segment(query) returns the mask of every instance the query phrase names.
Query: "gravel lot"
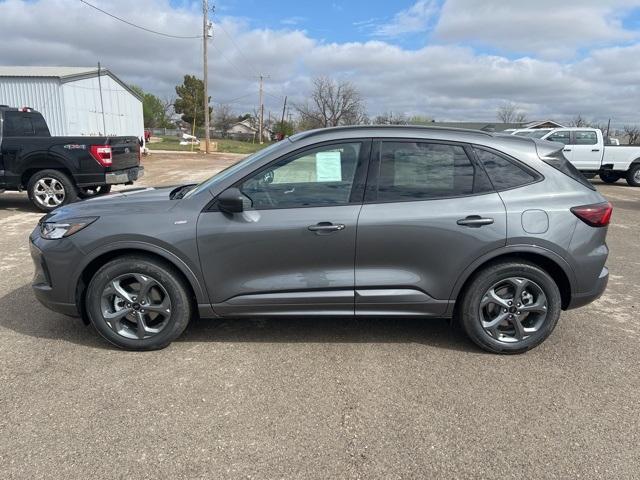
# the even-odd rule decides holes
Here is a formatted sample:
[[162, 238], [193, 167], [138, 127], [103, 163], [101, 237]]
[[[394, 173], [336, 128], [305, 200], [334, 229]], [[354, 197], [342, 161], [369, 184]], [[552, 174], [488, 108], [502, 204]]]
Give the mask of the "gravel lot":
[[[638, 478], [640, 474], [640, 313], [640, 190], [620, 184], [597, 186], [616, 206], [608, 239], [611, 250], [609, 290], [601, 300], [582, 309], [564, 313], [554, 334], [542, 346], [522, 356], [499, 356], [482, 353], [446, 321], [394, 320], [337, 320], [193, 321], [184, 337], [162, 352], [136, 353], [115, 350], [81, 322], [50, 312], [37, 303], [30, 290], [32, 270], [27, 237], [41, 215], [33, 211], [24, 193], [5, 193], [0, 200], [0, 478], [426, 478]], [[155, 155], [145, 160], [148, 186], [202, 179], [241, 157], [230, 155]]]

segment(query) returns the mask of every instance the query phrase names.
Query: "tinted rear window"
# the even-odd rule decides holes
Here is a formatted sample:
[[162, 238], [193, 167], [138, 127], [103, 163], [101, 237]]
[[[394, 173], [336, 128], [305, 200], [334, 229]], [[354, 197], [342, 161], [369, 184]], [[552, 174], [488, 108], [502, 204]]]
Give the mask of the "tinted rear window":
[[540, 157], [543, 161], [557, 170], [568, 176], [592, 190], [596, 190], [595, 186], [572, 164], [566, 159], [561, 150], [554, 152], [545, 157]]
[[483, 165], [495, 189], [499, 191], [514, 188], [534, 182], [537, 178], [536, 176], [502, 156], [490, 151], [478, 148], [474, 148], [475, 153]]

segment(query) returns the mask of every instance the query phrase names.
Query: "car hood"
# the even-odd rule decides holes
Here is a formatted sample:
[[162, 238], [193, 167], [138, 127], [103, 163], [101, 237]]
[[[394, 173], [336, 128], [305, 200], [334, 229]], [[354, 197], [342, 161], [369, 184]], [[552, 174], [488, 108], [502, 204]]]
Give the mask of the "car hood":
[[55, 210], [46, 216], [47, 220], [54, 217], [58, 221], [62, 219], [89, 216], [99, 216], [107, 214], [123, 214], [140, 213], [153, 211], [155, 212], [168, 211], [178, 202], [170, 199], [170, 193], [178, 187], [175, 186], [155, 188], [137, 188], [124, 190], [66, 205]]

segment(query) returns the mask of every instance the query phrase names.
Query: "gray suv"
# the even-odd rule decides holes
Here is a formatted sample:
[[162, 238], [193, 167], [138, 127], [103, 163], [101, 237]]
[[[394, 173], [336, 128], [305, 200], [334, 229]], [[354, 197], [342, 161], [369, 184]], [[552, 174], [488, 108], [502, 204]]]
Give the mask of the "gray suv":
[[300, 133], [266, 148], [197, 185], [129, 190], [61, 207], [43, 218], [29, 239], [36, 271], [33, 287], [37, 299], [54, 311], [85, 318], [106, 340], [126, 349], [145, 350], [163, 348], [180, 336], [192, 317], [214, 318], [301, 316], [456, 317], [474, 343], [491, 352], [514, 353], [532, 349], [550, 335], [562, 310], [583, 306], [601, 296], [608, 282], [606, 234], [612, 207], [563, 156], [561, 144], [514, 136], [503, 136], [475, 131], [413, 127], [340, 127]]

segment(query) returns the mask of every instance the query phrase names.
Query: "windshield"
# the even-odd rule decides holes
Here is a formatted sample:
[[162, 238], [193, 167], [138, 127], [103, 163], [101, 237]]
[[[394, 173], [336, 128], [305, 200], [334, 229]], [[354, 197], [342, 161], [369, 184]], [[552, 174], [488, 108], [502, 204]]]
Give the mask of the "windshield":
[[551, 131], [550, 129], [538, 129], [534, 130], [516, 132], [514, 135], [519, 136], [531, 138], [537, 138], [539, 139]]
[[184, 195], [184, 198], [188, 198], [201, 192], [207, 190], [217, 182], [232, 175], [246, 165], [262, 158], [285, 144], [284, 144], [282, 140], [254, 153], [234, 164], [218, 172], [208, 179], [201, 183]]

